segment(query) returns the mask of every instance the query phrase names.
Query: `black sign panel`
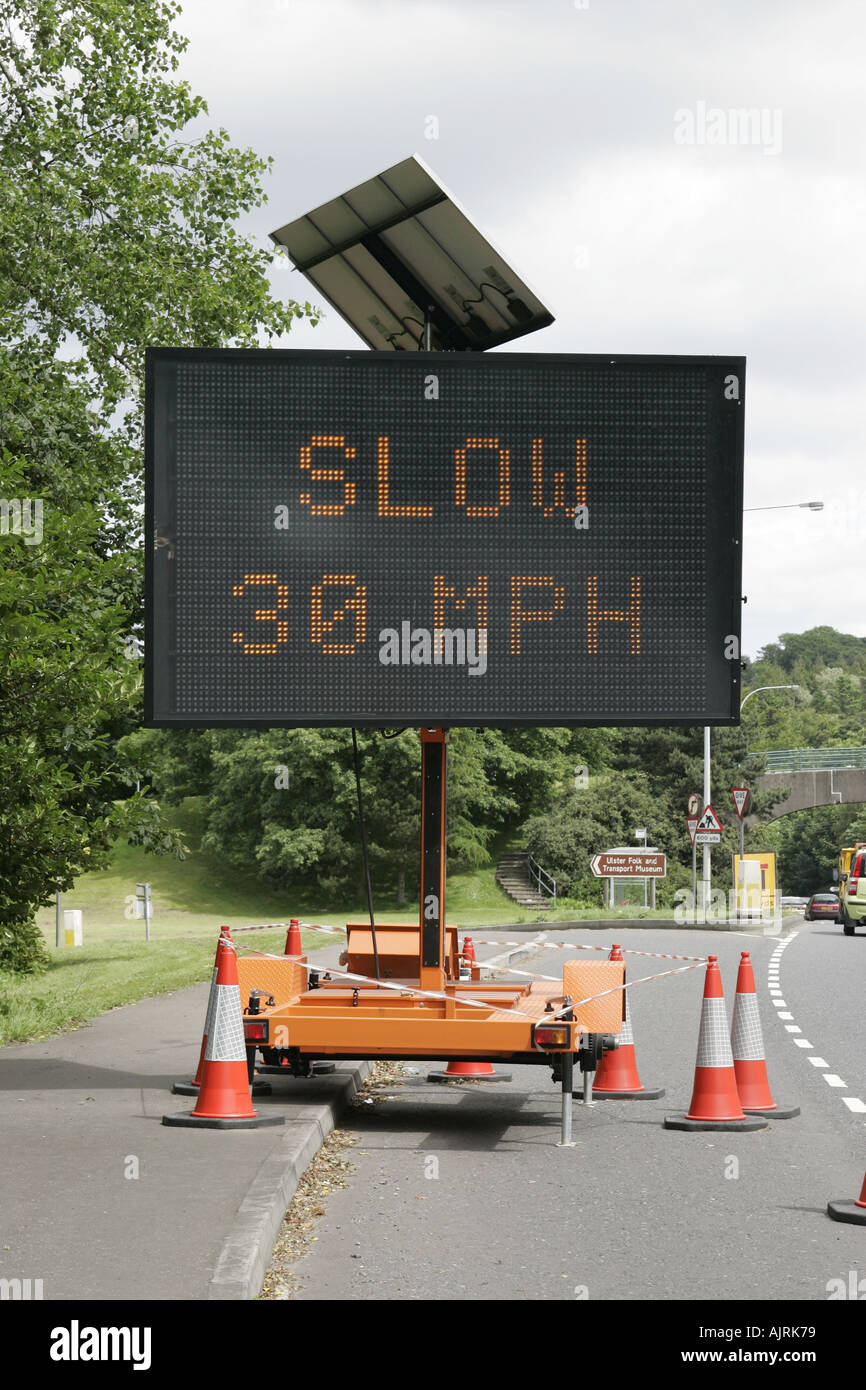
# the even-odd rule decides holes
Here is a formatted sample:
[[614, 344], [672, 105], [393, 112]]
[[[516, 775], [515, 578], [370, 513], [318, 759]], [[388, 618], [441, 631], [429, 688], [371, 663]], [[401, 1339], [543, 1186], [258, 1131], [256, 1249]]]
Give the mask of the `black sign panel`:
[[162, 349], [149, 352], [147, 383], [147, 723], [154, 725], [428, 725], [733, 723], [738, 721], [744, 358], [637, 357]]

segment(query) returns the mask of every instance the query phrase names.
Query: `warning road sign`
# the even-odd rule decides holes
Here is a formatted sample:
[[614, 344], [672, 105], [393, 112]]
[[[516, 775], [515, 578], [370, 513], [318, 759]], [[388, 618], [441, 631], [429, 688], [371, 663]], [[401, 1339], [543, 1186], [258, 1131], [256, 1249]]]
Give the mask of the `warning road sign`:
[[687, 819], [687, 827], [691, 842], [694, 846], [699, 817], [696, 815], [690, 815]]
[[736, 811], [738, 817], [742, 818], [750, 793], [748, 788], [744, 787], [735, 787], [731, 789]]
[[703, 832], [713, 832], [721, 836], [723, 827], [711, 805], [707, 805], [697, 824], [697, 831], [699, 836]]

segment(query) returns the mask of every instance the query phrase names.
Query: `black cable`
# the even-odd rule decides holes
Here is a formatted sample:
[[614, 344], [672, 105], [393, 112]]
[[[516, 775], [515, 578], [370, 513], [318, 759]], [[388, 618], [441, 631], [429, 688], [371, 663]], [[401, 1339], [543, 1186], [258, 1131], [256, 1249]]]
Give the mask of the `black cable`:
[[356, 729], [352, 727], [353, 754], [361, 837], [372, 940], [375, 973], [377, 981], [381, 979], [378, 954], [373, 905], [370, 867], [363, 810], [359, 755]]
[[506, 299], [506, 303], [514, 293], [513, 289], [504, 292], [500, 287], [490, 282], [484, 282], [479, 286], [481, 293], [477, 299], [464, 299], [462, 302], [463, 309], [466, 310], [468, 305], [481, 303], [485, 301], [485, 297], [483, 293], [484, 289], [491, 289], [495, 290]]

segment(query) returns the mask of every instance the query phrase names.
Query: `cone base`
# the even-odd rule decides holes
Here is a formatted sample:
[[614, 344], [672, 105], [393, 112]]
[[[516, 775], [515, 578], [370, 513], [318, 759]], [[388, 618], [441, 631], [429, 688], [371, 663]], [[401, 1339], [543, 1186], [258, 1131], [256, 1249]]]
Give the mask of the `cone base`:
[[756, 1131], [766, 1129], [768, 1125], [765, 1118], [747, 1116], [743, 1119], [717, 1120], [709, 1120], [691, 1119], [684, 1113], [664, 1116], [663, 1126], [669, 1129], [691, 1131], [703, 1131], [707, 1130], [724, 1131]]
[[787, 1107], [776, 1105], [772, 1107], [760, 1107], [743, 1105], [744, 1112], [747, 1116], [754, 1115], [764, 1116], [769, 1119], [786, 1119], [799, 1116], [801, 1112], [799, 1106], [791, 1106]]
[[[508, 1073], [484, 1072], [447, 1070], [443, 1071], [432, 1072], [427, 1075], [427, 1081], [436, 1084], [466, 1080], [487, 1083], [511, 1082], [512, 1076]], [[464, 1067], [468, 1068], [489, 1065], [484, 1063], [456, 1063], [454, 1067]]]
[[[200, 1086], [193, 1082], [176, 1082], [172, 1085], [171, 1094], [185, 1096], [198, 1096], [200, 1092]], [[252, 1095], [270, 1095], [272, 1090], [268, 1082], [254, 1080], [251, 1089]]]
[[162, 1117], [162, 1125], [177, 1127], [196, 1127], [220, 1129], [248, 1129], [267, 1126], [283, 1125], [286, 1117], [279, 1115], [258, 1115], [250, 1117], [231, 1118], [199, 1117], [190, 1112], [183, 1112], [170, 1115], [166, 1114]]
[[847, 1200], [829, 1201], [827, 1209], [827, 1213], [833, 1220], [853, 1224], [866, 1225], [866, 1207], [858, 1205], [854, 1199]]
[[594, 1100], [613, 1099], [657, 1099], [665, 1096], [665, 1088], [643, 1086], [639, 1089], [619, 1090], [600, 1090], [594, 1087], [592, 1094]]

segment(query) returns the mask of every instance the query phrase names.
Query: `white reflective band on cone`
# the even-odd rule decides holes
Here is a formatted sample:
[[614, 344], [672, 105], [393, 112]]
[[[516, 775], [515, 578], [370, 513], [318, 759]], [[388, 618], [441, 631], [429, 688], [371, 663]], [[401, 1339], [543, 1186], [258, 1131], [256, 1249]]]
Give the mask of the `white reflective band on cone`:
[[207, 1062], [225, 1062], [246, 1061], [246, 1052], [239, 985], [217, 985], [215, 989], [215, 1004], [211, 1030], [208, 1034], [206, 1057]]
[[733, 1067], [733, 1062], [724, 999], [715, 997], [703, 998], [703, 1005], [696, 1063], [697, 1068], [718, 1068]]
[[628, 990], [626, 988], [625, 993], [625, 1015], [620, 1036], [620, 1046], [633, 1045], [634, 1041], [633, 1030], [631, 1020]]
[[736, 994], [734, 1010], [732, 1038], [732, 1052], [735, 1060], [746, 1061], [755, 1061], [764, 1060], [764, 1053], [757, 998], [753, 992]]

